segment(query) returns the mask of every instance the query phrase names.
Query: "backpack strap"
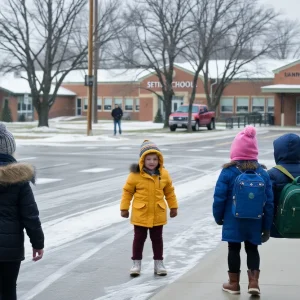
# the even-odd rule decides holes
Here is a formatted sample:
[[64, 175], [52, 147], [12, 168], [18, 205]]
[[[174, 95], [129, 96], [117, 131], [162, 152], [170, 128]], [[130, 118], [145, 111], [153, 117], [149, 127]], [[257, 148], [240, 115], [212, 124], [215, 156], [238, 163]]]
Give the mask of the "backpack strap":
[[282, 166], [278, 165], [273, 168], [275, 168], [282, 172], [284, 174], [288, 177], [293, 180], [296, 179]]

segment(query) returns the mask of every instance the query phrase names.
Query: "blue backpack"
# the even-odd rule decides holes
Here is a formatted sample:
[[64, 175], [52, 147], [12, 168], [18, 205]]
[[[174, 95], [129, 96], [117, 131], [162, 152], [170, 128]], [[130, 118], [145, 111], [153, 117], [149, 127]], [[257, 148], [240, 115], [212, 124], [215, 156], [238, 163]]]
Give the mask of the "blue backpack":
[[261, 175], [255, 172], [250, 170], [242, 173], [236, 177], [233, 189], [233, 196], [232, 211], [233, 215], [237, 218], [250, 219], [262, 219], [263, 215], [263, 211], [266, 200], [266, 195], [265, 190], [266, 184]]

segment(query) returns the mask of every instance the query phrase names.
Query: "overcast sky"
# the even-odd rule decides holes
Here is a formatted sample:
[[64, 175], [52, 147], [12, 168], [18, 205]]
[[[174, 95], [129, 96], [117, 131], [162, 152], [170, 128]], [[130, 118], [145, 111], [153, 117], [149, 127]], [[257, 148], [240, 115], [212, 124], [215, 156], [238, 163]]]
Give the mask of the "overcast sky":
[[289, 17], [289, 18], [294, 19], [298, 18], [300, 21], [300, 0], [261, 0], [262, 3], [266, 3], [265, 4], [274, 6], [276, 9], [277, 10], [283, 13]]

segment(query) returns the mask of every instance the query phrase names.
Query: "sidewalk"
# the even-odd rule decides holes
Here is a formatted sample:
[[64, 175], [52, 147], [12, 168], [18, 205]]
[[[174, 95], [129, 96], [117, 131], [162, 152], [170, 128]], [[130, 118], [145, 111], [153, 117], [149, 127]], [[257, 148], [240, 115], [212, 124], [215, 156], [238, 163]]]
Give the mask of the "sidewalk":
[[[227, 245], [224, 241], [218, 248], [202, 259], [198, 265], [187, 274], [182, 277], [162, 290], [150, 299], [155, 300], [171, 299], [180, 300], [225, 300], [232, 299], [237, 300], [256, 299], [247, 293], [247, 286], [248, 280], [247, 275], [246, 258], [242, 247], [242, 252], [241, 295], [231, 295], [222, 291], [221, 287], [223, 282], [227, 281]], [[270, 239], [268, 242], [259, 248], [261, 256], [261, 274], [260, 279], [261, 299], [266, 300], [300, 300], [300, 240], [288, 240]]]

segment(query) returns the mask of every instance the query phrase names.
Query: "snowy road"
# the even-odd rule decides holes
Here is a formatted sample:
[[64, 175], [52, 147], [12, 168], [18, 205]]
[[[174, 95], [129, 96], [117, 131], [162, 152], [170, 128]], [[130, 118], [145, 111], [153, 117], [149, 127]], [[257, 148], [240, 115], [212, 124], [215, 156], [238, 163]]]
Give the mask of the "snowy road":
[[[139, 278], [131, 279], [128, 272], [131, 266], [131, 248], [133, 235], [132, 226], [119, 216], [119, 203], [123, 185], [128, 174], [128, 166], [138, 160], [139, 146], [129, 145], [102, 147], [75, 147], [19, 146], [17, 155], [20, 160], [32, 163], [36, 166], [38, 174], [37, 185], [34, 190], [40, 210], [46, 238], [46, 250], [44, 259], [39, 263], [30, 262], [30, 245], [26, 250], [26, 261], [23, 263], [18, 283], [19, 299], [24, 300], [91, 300], [110, 299], [114, 300], [139, 299], [149, 299], [158, 289], [175, 280], [195, 265], [204, 255], [218, 244], [220, 239], [220, 228], [214, 225], [211, 214], [211, 208], [213, 189], [222, 164], [228, 161], [230, 143], [232, 139], [224, 136], [215, 140], [194, 142], [186, 145], [182, 144], [165, 145], [161, 147], [165, 157], [165, 165], [173, 179], [180, 206], [178, 217], [169, 221], [168, 225], [164, 227], [164, 250], [165, 263], [168, 270], [168, 276], [164, 278], [154, 277], [152, 251], [149, 238], [146, 243], [142, 268], [142, 274]], [[270, 167], [273, 165], [272, 154], [272, 140], [284, 132], [260, 134], [261, 162]]]

